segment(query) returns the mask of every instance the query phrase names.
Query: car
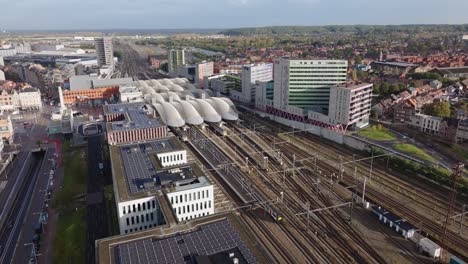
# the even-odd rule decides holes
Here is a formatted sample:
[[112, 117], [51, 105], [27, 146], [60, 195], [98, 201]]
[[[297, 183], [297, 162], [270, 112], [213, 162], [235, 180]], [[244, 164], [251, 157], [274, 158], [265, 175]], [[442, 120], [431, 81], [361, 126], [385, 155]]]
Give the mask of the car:
[[7, 223], [7, 228], [10, 229], [13, 227], [13, 221], [11, 220], [10, 219]]

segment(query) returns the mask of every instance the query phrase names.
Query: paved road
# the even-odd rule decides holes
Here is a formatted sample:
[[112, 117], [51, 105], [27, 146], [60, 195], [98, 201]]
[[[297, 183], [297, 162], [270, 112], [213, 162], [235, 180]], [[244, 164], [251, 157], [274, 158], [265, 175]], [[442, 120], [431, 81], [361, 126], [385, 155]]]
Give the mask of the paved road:
[[15, 249], [18, 245], [18, 242], [22, 228], [23, 228], [24, 220], [31, 202], [32, 195], [36, 185], [37, 179], [39, 175], [41, 164], [43, 158], [43, 154], [34, 154], [32, 157], [32, 161], [30, 166], [25, 171], [26, 174], [24, 184], [20, 189], [13, 205], [12, 209], [8, 215], [7, 222], [2, 228], [0, 232], [0, 243], [3, 247], [3, 252], [0, 258], [0, 263], [12, 263], [12, 259]]
[[103, 136], [94, 136], [88, 138], [88, 154], [87, 152], [88, 164], [87, 191], [87, 204], [86, 217], [87, 223], [86, 246], [86, 263], [90, 264], [95, 263], [95, 240], [109, 236], [107, 219], [108, 215], [106, 212], [106, 208], [104, 200], [103, 190], [105, 185], [105, 179], [102, 172], [99, 168], [99, 163], [103, 163], [103, 155], [102, 151], [103, 145]]
[[[19, 263], [17, 264], [25, 263], [29, 260], [32, 252], [32, 239], [35, 234], [35, 229], [39, 221], [40, 213], [44, 208], [44, 212], [48, 211], [45, 206], [44, 202], [46, 198], [48, 188], [53, 188], [53, 186], [48, 186], [50, 172], [52, 168], [52, 162], [50, 161], [53, 157], [54, 151], [53, 149], [48, 149], [42, 161], [37, 180], [36, 185], [32, 193], [32, 197], [30, 206], [23, 220], [23, 225], [21, 233], [19, 237], [17, 247], [14, 254], [13, 263]], [[49, 231], [46, 224], [44, 227], [42, 236]], [[41, 247], [38, 253], [45, 249]], [[50, 182], [54, 182], [53, 178]], [[41, 239], [41, 245], [43, 240]]]

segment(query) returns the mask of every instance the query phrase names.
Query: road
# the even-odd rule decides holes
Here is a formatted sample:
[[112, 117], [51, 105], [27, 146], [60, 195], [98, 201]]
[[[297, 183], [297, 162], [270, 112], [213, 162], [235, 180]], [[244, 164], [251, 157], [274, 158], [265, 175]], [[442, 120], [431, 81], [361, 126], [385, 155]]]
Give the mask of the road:
[[0, 233], [0, 243], [3, 247], [3, 251], [0, 257], [0, 263], [12, 263], [12, 258], [14, 254], [15, 250], [18, 246], [19, 238], [24, 225], [26, 216], [31, 203], [33, 191], [36, 187], [36, 181], [40, 172], [41, 163], [43, 159], [43, 153], [33, 154], [31, 165], [23, 172], [27, 173], [24, 183], [19, 190], [18, 195], [14, 202], [12, 209], [9, 213], [7, 219], [7, 224], [2, 226]]
[[[49, 173], [52, 168], [52, 164], [50, 160], [53, 158], [54, 150], [52, 149], [48, 149], [42, 161], [42, 165], [39, 171], [35, 189], [33, 189], [31, 203], [24, 217], [22, 230], [19, 237], [16, 250], [15, 250], [12, 264], [13, 263], [27, 263], [32, 252], [32, 239], [35, 234], [35, 229], [39, 221], [39, 213], [44, 209], [45, 214], [48, 210], [45, 207], [46, 193], [47, 189], [53, 186], [48, 186], [49, 180]], [[43, 226], [44, 233], [48, 231], [47, 226]], [[38, 253], [45, 248], [42, 246]]]
[[109, 231], [107, 217], [109, 217], [106, 212], [106, 208], [104, 200], [104, 193], [105, 179], [103, 173], [99, 168], [99, 163], [103, 163], [103, 138], [102, 134], [97, 136], [88, 137], [88, 149], [87, 153], [88, 167], [87, 188], [87, 202], [86, 219], [87, 223], [86, 246], [86, 263], [90, 264], [95, 263], [95, 240], [109, 236]]

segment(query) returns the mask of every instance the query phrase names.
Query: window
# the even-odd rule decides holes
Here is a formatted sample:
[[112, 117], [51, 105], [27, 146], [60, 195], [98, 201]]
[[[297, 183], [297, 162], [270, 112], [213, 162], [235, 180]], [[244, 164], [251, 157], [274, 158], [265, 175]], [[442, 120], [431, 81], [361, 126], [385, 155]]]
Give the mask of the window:
[[190, 212], [190, 206], [189, 205], [185, 206], [187, 207], [187, 212]]
[[125, 206], [123, 206], [123, 210], [122, 208], [123, 212], [124, 216], [126, 213]]
[[156, 206], [155, 205], [155, 200], [152, 200], [152, 204], [153, 210]]
[[196, 205], [196, 209], [198, 212], [199, 209], [198, 202]]
[[147, 205], [148, 211], [151, 207], [151, 205], [150, 201], [147, 201]]
[[143, 203], [143, 210], [146, 210], [146, 203]]
[[206, 190], [206, 195], [207, 199], [209, 196], [209, 192], [210, 191]]
[[193, 213], [194, 209], [194, 204], [191, 205], [192, 209], [191, 207]]
[[145, 221], [144, 215], [141, 215], [140, 218], [141, 218], [141, 222], [144, 223]]
[[179, 206], [178, 210], [178, 214], [181, 214], [181, 208]]
[[141, 210], [141, 205], [142, 204], [138, 203], [138, 212], [142, 211]]
[[183, 206], [183, 211], [184, 215], [186, 211], [185, 209], [185, 206]]
[[128, 227], [130, 224], [129, 218], [126, 218], [126, 223]]
[[154, 213], [153, 212], [149, 215], [151, 215], [151, 221], [155, 220], [154, 219]]
[[128, 232], [128, 230], [125, 230], [125, 234], [129, 233]]
[[191, 198], [191, 193], [189, 193], [188, 197], [189, 195], [189, 201], [193, 200]]
[[171, 204], [174, 204], [173, 197], [171, 197], [170, 200]]
[[134, 203], [133, 206], [133, 212], [136, 212], [136, 207]]
[[139, 216], [136, 216], [136, 223], [139, 224], [140, 223], [139, 218], [140, 220]]
[[183, 202], [182, 197], [182, 195], [180, 195], [179, 197], [181, 204]]
[[136, 224], [135, 223], [135, 220], [133, 216], [132, 215], [131, 220], [132, 225]]
[[184, 194], [184, 202], [185, 202], [189, 201], [187, 199], [187, 194]]
[[204, 196], [204, 191], [202, 191], [202, 198], [206, 198]]
[[211, 208], [211, 200], [209, 200], [208, 203], [208, 208]]
[[146, 220], [148, 223], [149, 219], [149, 214], [147, 212], [146, 216]]
[[177, 205], [178, 202], [178, 196], [175, 196], [175, 201]]
[[198, 191], [198, 199], [200, 199], [200, 191]]

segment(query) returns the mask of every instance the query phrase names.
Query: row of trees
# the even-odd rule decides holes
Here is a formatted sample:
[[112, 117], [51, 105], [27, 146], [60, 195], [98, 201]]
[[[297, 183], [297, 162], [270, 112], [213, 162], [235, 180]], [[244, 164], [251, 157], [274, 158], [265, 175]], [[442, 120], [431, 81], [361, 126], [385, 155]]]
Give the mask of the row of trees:
[[406, 90], [406, 85], [403, 83], [393, 84], [389, 84], [385, 82], [384, 82], [380, 84], [378, 83], [374, 83], [373, 88], [373, 93], [378, 95], [381, 97], [387, 96], [391, 94], [397, 94]]

